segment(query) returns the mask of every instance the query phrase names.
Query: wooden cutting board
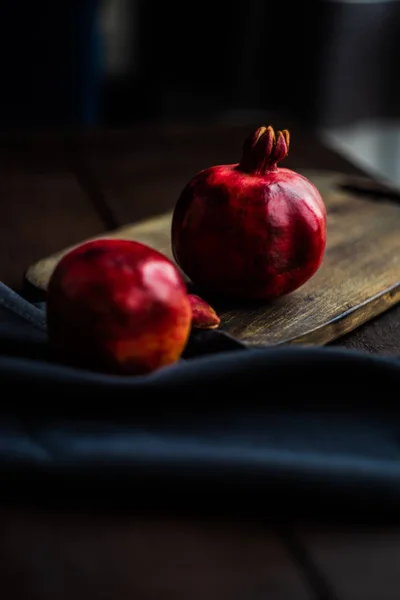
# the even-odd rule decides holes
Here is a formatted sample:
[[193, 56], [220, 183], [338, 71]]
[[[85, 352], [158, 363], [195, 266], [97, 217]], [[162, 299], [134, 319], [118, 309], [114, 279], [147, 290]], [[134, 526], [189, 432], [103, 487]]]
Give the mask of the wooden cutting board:
[[[274, 345], [289, 343], [323, 345], [354, 329], [368, 320], [388, 309], [400, 300], [400, 199], [392, 199], [386, 189], [377, 196], [364, 191], [357, 194], [349, 190], [348, 178], [340, 173], [301, 171], [319, 187], [327, 207], [327, 247], [323, 263], [316, 275], [299, 289], [287, 296], [271, 302], [248, 306], [213, 303], [221, 317], [221, 328], [251, 346]], [[171, 214], [167, 213], [138, 223], [128, 225], [98, 237], [108, 237], [132, 239], [143, 242], [159, 250], [172, 258], [170, 244], [170, 232]], [[28, 283], [45, 292], [52, 271], [60, 258], [69, 248], [33, 264], [25, 273]], [[369, 180], [358, 180], [357, 185], [373, 189], [374, 184]]]

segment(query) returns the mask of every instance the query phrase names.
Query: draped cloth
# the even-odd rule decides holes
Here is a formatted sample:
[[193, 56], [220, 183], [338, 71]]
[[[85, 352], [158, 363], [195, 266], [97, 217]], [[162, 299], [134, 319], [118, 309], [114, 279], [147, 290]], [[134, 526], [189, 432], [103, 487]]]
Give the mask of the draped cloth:
[[398, 357], [373, 356], [337, 348], [307, 348], [295, 347], [247, 349], [221, 331], [202, 332], [189, 342], [184, 358], [174, 365], [145, 376], [114, 376], [61, 362], [48, 345], [44, 307], [32, 305], [0, 283], [0, 471], [3, 500], [49, 503], [52, 507], [60, 503], [68, 507], [134, 505], [162, 510], [168, 506], [176, 510], [238, 511], [249, 516], [259, 511], [270, 519], [306, 518], [375, 520], [398, 517], [400, 494], [400, 412], [396, 392], [400, 386], [400, 361]]

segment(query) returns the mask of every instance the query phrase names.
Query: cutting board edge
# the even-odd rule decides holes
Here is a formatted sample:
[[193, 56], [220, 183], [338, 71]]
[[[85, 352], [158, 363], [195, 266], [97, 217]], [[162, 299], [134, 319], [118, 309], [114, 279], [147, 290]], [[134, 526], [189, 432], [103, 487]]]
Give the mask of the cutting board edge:
[[323, 346], [340, 338], [388, 310], [400, 302], [400, 280], [396, 283], [354, 307], [332, 319], [329, 322], [310, 330], [303, 334], [274, 343], [268, 344], [257, 342], [257, 337], [254, 336], [250, 339], [240, 338], [249, 348], [272, 347], [276, 347], [286, 345], [302, 345]]
[[[322, 325], [309, 324], [310, 328], [297, 336], [293, 337], [288, 330], [286, 338], [284, 332], [280, 340], [275, 342], [269, 342], [265, 335], [260, 343], [260, 336], [255, 333], [250, 341], [250, 331], [240, 338], [249, 347], [255, 347], [278, 346], [283, 344], [324, 345], [339, 338], [379, 315], [399, 302], [400, 298], [399, 288], [400, 282], [392, 283], [393, 279], [398, 281], [399, 275], [397, 267], [393, 277], [386, 278], [386, 285], [391, 285], [374, 295], [365, 298], [369, 290], [364, 288], [363, 298], [359, 298], [359, 303], [346, 310], [347, 302], [342, 303], [343, 312], [333, 317]], [[65, 253], [84, 242], [94, 239], [122, 237], [126, 234], [131, 238], [133, 228], [136, 234], [145, 238], [154, 231], [160, 232], [163, 228], [168, 227], [172, 216], [172, 210], [165, 211], [134, 222], [125, 223], [111, 231], [103, 231], [84, 240], [74, 243], [43, 258], [28, 266], [24, 275], [23, 285], [35, 295], [41, 295], [41, 300], [45, 299], [48, 282], [51, 272], [59, 260]], [[322, 180], [326, 177], [326, 194], [330, 193], [332, 186], [336, 188], [348, 178], [345, 174], [334, 171], [320, 171], [309, 170], [309, 175], [313, 173]], [[333, 310], [330, 314], [335, 314], [335, 301], [330, 305]], [[376, 202], [367, 201], [372, 206]]]

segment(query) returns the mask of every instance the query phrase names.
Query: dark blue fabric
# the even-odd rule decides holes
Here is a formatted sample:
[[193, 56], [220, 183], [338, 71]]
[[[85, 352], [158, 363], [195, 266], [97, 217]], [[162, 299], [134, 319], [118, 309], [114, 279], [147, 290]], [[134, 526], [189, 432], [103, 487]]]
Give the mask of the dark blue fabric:
[[367, 355], [336, 348], [286, 347], [250, 350], [221, 331], [193, 333], [182, 362], [148, 376], [130, 377], [104, 375], [59, 362], [47, 344], [44, 305], [34, 306], [0, 284], [0, 470], [3, 480], [2, 495], [82, 505], [87, 500], [94, 506], [140, 502], [145, 506], [202, 507], [213, 509], [272, 512], [277, 516], [309, 515], [367, 517], [396, 516], [400, 495], [400, 415], [397, 392], [400, 388], [400, 363], [399, 358]]

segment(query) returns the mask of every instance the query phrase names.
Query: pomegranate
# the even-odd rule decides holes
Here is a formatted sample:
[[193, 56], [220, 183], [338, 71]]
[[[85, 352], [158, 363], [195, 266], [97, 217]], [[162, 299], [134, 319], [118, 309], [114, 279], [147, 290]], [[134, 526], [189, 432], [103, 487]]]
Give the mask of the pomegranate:
[[191, 327], [192, 313], [185, 283], [178, 269], [167, 257], [145, 245], [134, 241], [111, 239], [100, 239], [84, 243], [64, 255], [58, 263], [49, 281], [47, 300], [47, 320], [49, 341], [57, 348], [80, 362], [108, 372], [140, 374], [148, 373], [178, 360], [187, 342]]
[[173, 215], [171, 235], [172, 249], [175, 260], [182, 270], [197, 286], [211, 290], [219, 294], [257, 300], [276, 298], [296, 290], [314, 275], [322, 263], [326, 244], [326, 209], [318, 189], [305, 177], [290, 169], [278, 167], [278, 163], [287, 156], [289, 149], [289, 132], [285, 130], [277, 132], [270, 126], [258, 128], [244, 143], [242, 158], [238, 164], [213, 166], [201, 171], [186, 185], [176, 203]]

